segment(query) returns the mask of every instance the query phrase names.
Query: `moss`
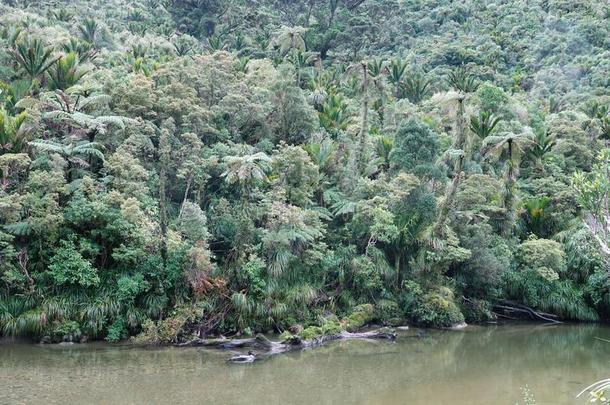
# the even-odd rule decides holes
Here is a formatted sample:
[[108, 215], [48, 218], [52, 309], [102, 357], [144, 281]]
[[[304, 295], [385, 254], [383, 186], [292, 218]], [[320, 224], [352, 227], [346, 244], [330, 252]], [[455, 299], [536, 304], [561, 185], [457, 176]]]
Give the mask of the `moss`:
[[341, 333], [343, 329], [341, 325], [338, 321], [326, 321], [322, 326], [322, 331], [324, 335], [333, 335]]
[[[298, 336], [303, 340], [309, 340], [321, 337], [322, 336], [335, 335], [341, 333], [344, 329], [342, 325], [338, 320], [332, 318], [324, 320], [321, 326], [310, 326], [304, 329]], [[287, 339], [284, 339], [284, 334], [281, 335], [282, 340], [289, 340], [295, 336], [289, 333], [286, 335]]]
[[310, 326], [306, 328], [301, 332], [300, 336], [302, 340], [311, 340], [315, 338], [317, 338], [323, 335], [323, 331], [322, 327], [316, 326]]
[[295, 337], [296, 336], [289, 332], [291, 331], [285, 330], [279, 337], [280, 341], [284, 342], [287, 341], [293, 340]]
[[350, 332], [353, 332], [364, 326], [367, 323], [374, 319], [374, 306], [371, 304], [362, 304], [354, 307], [354, 312], [347, 317], [343, 322], [345, 325], [345, 329]]

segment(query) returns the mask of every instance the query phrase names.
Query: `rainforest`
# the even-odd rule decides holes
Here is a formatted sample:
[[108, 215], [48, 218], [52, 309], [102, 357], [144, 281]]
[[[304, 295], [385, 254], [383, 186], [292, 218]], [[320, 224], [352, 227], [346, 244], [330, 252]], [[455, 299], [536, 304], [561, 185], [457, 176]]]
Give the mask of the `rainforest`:
[[547, 322], [604, 322], [610, 318], [610, 5], [604, 1], [535, 0], [180, 0], [5, 0], [0, 3], [0, 336], [26, 338], [39, 342], [130, 341], [155, 345], [180, 343], [208, 336], [243, 336], [268, 333], [306, 340], [331, 334], [355, 332], [366, 325], [442, 328], [526, 318]]

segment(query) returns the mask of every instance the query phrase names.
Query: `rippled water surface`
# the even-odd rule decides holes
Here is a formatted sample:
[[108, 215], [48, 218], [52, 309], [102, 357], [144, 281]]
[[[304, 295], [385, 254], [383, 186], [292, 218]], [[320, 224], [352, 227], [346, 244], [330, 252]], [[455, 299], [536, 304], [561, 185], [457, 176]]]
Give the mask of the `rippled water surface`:
[[557, 326], [505, 325], [496, 327], [471, 326], [462, 331], [425, 331], [423, 337], [419, 337], [416, 330], [401, 332], [396, 343], [357, 341], [336, 342], [314, 350], [280, 355], [251, 365], [234, 365], [225, 363], [229, 353], [220, 351], [173, 347], [150, 349], [98, 344], [64, 346], [0, 343], [0, 404], [337, 404], [514, 404], [521, 401], [521, 388], [527, 384], [539, 404], [575, 404], [575, 394], [590, 382], [610, 376], [610, 344], [594, 338], [610, 339], [610, 327], [595, 325], [563, 325]]

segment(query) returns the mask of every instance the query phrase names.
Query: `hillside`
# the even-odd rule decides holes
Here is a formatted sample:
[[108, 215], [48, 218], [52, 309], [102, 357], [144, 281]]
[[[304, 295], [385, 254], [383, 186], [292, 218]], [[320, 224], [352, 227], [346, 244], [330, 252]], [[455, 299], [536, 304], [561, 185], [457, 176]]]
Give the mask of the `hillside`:
[[566, 320], [600, 321], [610, 317], [610, 148], [610, 6], [599, 1], [438, 0], [247, 0], [49, 1], [5, 0], [0, 8], [0, 334], [56, 341], [87, 338], [115, 341], [138, 335], [141, 341], [166, 343], [201, 334], [291, 330], [328, 331], [373, 322], [392, 325], [408, 323], [436, 327], [497, 319], [499, 305], [522, 305]]

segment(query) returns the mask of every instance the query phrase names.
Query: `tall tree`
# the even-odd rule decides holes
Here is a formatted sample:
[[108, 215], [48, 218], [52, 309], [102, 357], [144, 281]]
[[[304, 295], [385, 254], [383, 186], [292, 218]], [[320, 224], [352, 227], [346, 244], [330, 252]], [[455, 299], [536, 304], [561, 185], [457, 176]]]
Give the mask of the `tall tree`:
[[517, 204], [517, 179], [521, 154], [531, 142], [531, 138], [525, 134], [506, 133], [506, 134], [495, 136], [490, 136], [485, 139], [483, 146], [483, 155], [487, 157], [504, 158], [506, 169], [504, 178], [505, 182], [505, 187], [503, 205], [506, 211], [505, 219], [503, 227], [503, 231], [505, 235], [511, 234], [515, 225]]
[[159, 177], [159, 222], [161, 233], [161, 254], [164, 261], [167, 259], [167, 248], [168, 208], [167, 187], [168, 173], [171, 157], [171, 151], [169, 141], [169, 129], [163, 128], [160, 133], [158, 150], [160, 166]]
[[53, 57], [53, 49], [49, 47], [45, 47], [41, 39], [35, 38], [18, 41], [14, 48], [8, 51], [18, 66], [23, 70], [30, 80], [32, 82], [37, 79], [42, 77], [45, 72], [60, 58], [58, 57]]

